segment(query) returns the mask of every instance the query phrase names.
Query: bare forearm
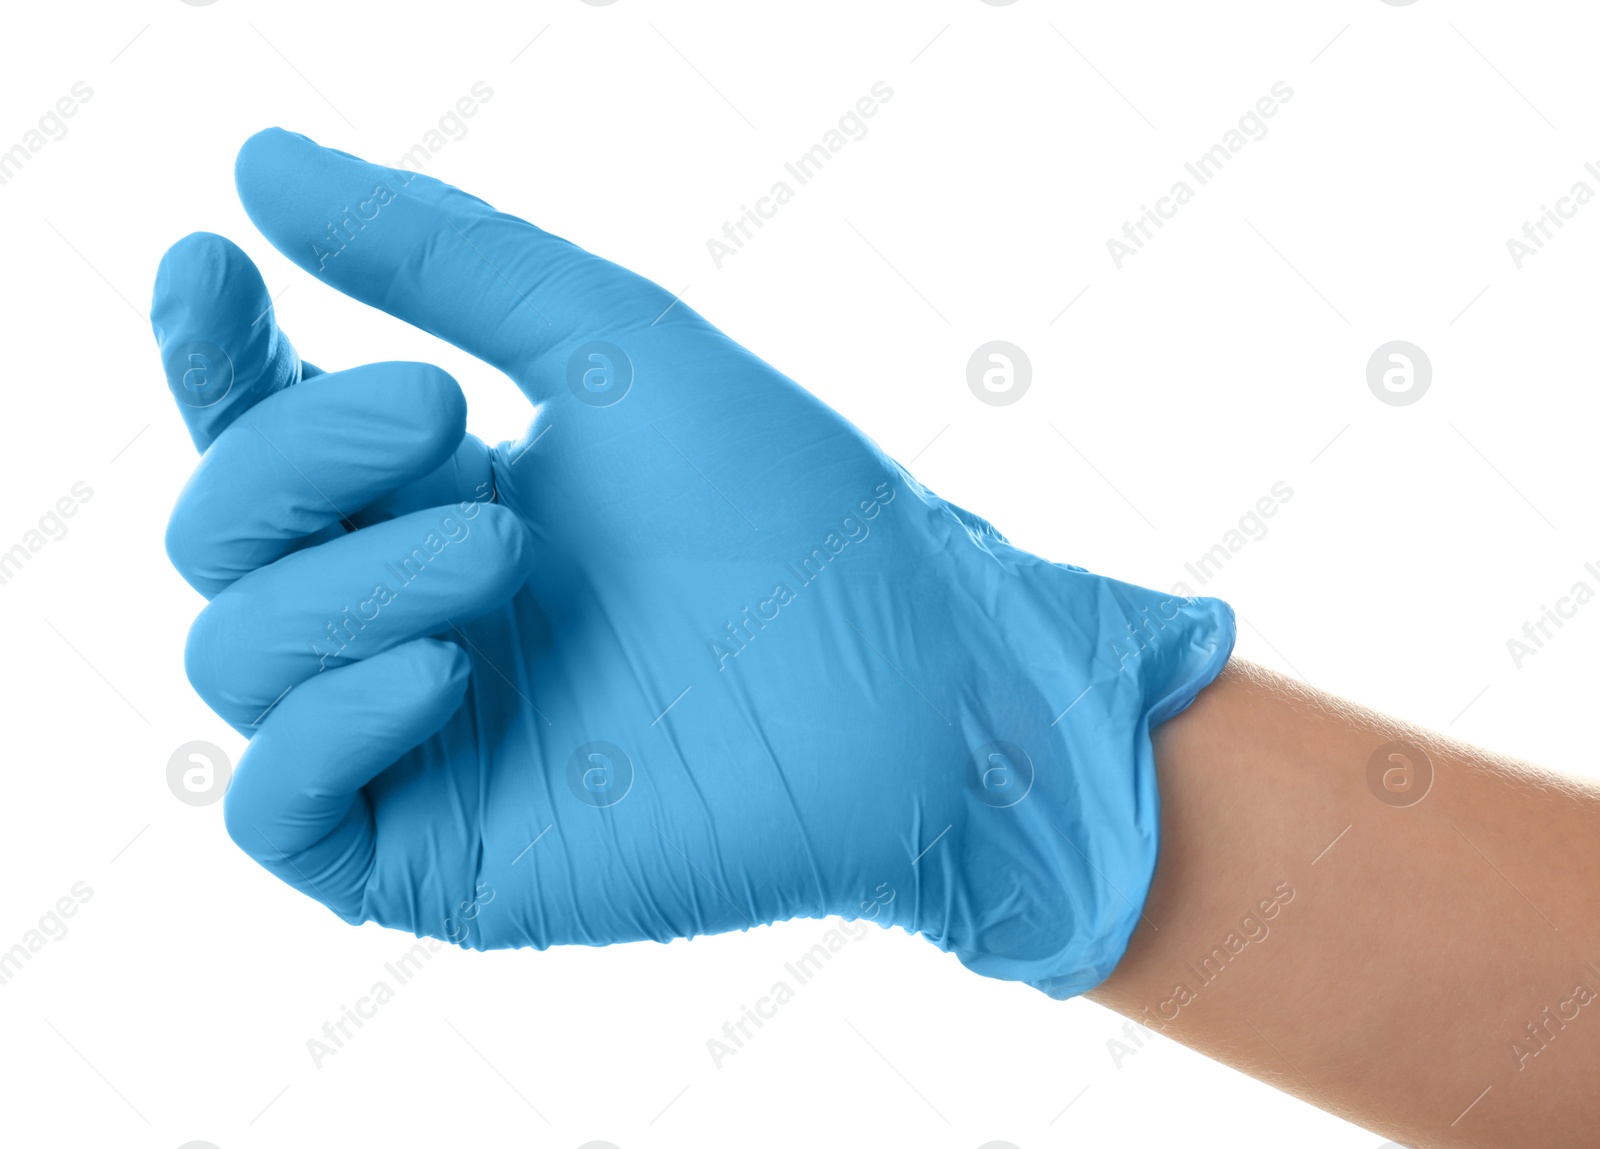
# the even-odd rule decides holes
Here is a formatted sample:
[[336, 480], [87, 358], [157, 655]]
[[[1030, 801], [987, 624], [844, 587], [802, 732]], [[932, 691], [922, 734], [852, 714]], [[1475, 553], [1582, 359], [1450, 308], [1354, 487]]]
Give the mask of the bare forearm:
[[1600, 1119], [1600, 794], [1596, 788], [1420, 731], [1236, 660], [1187, 712], [1157, 730], [1156, 749], [1163, 807], [1161, 856], [1143, 920], [1121, 965], [1090, 997], [1206, 1054], [1377, 1132], [1415, 1146], [1593, 1146]]

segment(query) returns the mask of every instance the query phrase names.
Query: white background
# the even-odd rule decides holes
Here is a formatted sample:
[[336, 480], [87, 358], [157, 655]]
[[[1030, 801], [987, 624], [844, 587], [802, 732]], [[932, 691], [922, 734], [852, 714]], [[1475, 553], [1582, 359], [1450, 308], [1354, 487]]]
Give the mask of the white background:
[[[79, 880], [94, 896], [0, 991], [0, 1140], [39, 1145], [574, 1145], [914, 1144], [1375, 1146], [1380, 1140], [1158, 1038], [1118, 1065], [1108, 1050], [1120, 1017], [971, 975], [923, 941], [875, 930], [845, 950], [736, 1056], [716, 1068], [705, 1044], [826, 928], [807, 921], [686, 943], [545, 952], [443, 952], [319, 1069], [305, 1045], [411, 943], [371, 924], [355, 930], [275, 882], [227, 842], [219, 806], [183, 806], [166, 788], [167, 757], [184, 741], [212, 740], [236, 759], [242, 741], [193, 697], [180, 665], [184, 632], [201, 603], [166, 564], [162, 524], [194, 460], [143, 318], [160, 253], [191, 229], [228, 233], [257, 259], [296, 345], [329, 370], [375, 359], [432, 359], [463, 381], [478, 435], [515, 438], [526, 410], [515, 388], [466, 356], [319, 286], [254, 234], [232, 191], [232, 157], [247, 134], [276, 123], [385, 163], [418, 142], [477, 80], [495, 94], [425, 169], [655, 279], [846, 414], [933, 488], [1045, 556], [1165, 589], [1280, 480], [1294, 496], [1208, 587], [1240, 612], [1239, 653], [1406, 718], [1559, 768], [1595, 775], [1588, 726], [1600, 605], [1585, 609], [1519, 670], [1505, 643], [1600, 558], [1592, 511], [1595, 277], [1600, 205], [1588, 206], [1518, 271], [1505, 242], [1600, 160], [1592, 17], [1577, 4], [1379, 3], [1080, 6], [1052, 1], [781, 5], [558, 0], [493, 5], [101, 2], [7, 7], [0, 150], [81, 80], [94, 95], [0, 192], [0, 287], [8, 367], [0, 435], [0, 550], [18, 541], [78, 481], [94, 495], [0, 592], [4, 637], [6, 799], [0, 812], [0, 949], [9, 948]], [[705, 242], [881, 79], [894, 99], [743, 251], [717, 270]], [[1269, 126], [1119, 271], [1105, 243], [1280, 80], [1295, 93]], [[1014, 406], [982, 405], [965, 384], [967, 356], [993, 338], [1026, 350], [1034, 384]], [[1421, 402], [1391, 407], [1367, 389], [1368, 355], [1394, 338], [1422, 346], [1435, 375]]]

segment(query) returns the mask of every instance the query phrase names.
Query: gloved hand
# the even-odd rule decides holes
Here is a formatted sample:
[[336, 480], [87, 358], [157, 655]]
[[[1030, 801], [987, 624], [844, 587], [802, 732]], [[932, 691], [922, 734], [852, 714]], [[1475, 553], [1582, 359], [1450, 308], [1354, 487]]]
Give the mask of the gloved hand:
[[266, 868], [354, 924], [369, 920], [478, 949], [672, 939], [800, 917], [864, 917], [921, 934], [983, 975], [1025, 981], [1059, 998], [1086, 991], [1111, 972], [1137, 923], [1156, 859], [1159, 814], [1149, 730], [1186, 707], [1228, 659], [1235, 630], [1226, 604], [1147, 591], [1014, 549], [988, 523], [928, 492], [856, 428], [658, 286], [435, 179], [372, 165], [277, 129], [246, 142], [235, 171], [244, 209], [273, 246], [320, 280], [465, 349], [514, 378], [534, 408], [526, 433], [493, 449], [466, 433], [463, 393], [439, 368], [384, 362], [326, 374], [302, 362], [278, 328], [262, 278], [237, 246], [202, 232], [176, 243], [159, 269], [151, 314], [170, 384], [203, 457], [171, 516], [167, 548], [180, 573], [210, 601], [190, 630], [185, 665], [197, 692], [250, 740], [225, 800], [229, 834]]

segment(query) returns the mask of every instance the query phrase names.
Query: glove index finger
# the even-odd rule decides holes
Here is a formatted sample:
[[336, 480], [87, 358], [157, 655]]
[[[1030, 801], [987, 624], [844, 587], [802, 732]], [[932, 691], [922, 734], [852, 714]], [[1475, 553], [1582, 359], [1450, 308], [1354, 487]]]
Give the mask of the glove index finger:
[[176, 242], [164, 255], [157, 272], [151, 307], [151, 320], [167, 380], [197, 449], [203, 452], [226, 426], [261, 399], [318, 372], [303, 363], [278, 326], [266, 286], [252, 260], [226, 237], [197, 231]]
[[[340, 291], [448, 341], [510, 375], [536, 403], [564, 384], [569, 350], [612, 333], [650, 326], [673, 302], [673, 295], [651, 282], [430, 176], [373, 164], [274, 127], [253, 135], [241, 148], [234, 173], [243, 208], [264, 236], [288, 258]], [[674, 307], [673, 322], [691, 321], [692, 312]]]

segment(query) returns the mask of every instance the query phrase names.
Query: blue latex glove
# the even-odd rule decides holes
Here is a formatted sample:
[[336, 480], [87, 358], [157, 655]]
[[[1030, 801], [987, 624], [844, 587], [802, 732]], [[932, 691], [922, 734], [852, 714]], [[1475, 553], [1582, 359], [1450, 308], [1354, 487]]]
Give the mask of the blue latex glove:
[[921, 934], [983, 975], [1024, 981], [1060, 998], [1090, 989], [1114, 968], [1139, 917], [1156, 860], [1159, 813], [1149, 730], [1186, 707], [1223, 666], [1235, 638], [1231, 611], [1219, 600], [1172, 598], [1016, 550], [991, 525], [930, 493], [856, 428], [658, 286], [434, 179], [376, 166], [276, 129], [246, 142], [235, 172], [245, 210], [272, 245], [321, 281], [467, 350], [515, 379], [534, 408], [526, 434], [492, 449], [465, 433], [465, 400], [453, 379], [429, 365], [384, 362], [327, 374], [302, 362], [277, 327], [262, 278], [238, 247], [203, 232], [176, 243], [158, 271], [152, 317], [170, 384], [204, 457], [172, 513], [167, 547], [179, 571], [211, 601], [190, 630], [186, 668], [206, 703], [252, 739], [225, 800], [229, 834], [264, 867], [342, 916], [485, 948], [673, 939], [801, 917], [868, 918]]

